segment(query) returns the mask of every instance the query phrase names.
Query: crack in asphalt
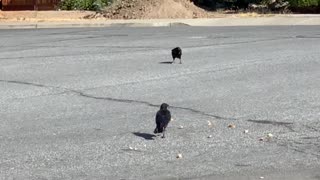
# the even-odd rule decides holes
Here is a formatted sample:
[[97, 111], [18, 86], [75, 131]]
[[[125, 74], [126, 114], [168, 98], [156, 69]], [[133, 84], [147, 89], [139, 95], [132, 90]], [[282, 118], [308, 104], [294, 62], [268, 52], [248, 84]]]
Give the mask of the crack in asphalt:
[[298, 38], [303, 38], [308, 39], [306, 38], [313, 39], [320, 38], [320, 36], [313, 36], [303, 35], [299, 35], [295, 37], [297, 38], [300, 39]]
[[[232, 45], [246, 44], [253, 43], [263, 42], [272, 41], [276, 41], [290, 39], [296, 39], [292, 37], [280, 37], [278, 38], [258, 39], [246, 41], [231, 42], [219, 43], [213, 43], [201, 45], [195, 45], [185, 46], [184, 49], [196, 48], [211, 47], [219, 46]], [[167, 47], [153, 46], [126, 46], [112, 45], [110, 46], [104, 46], [104, 48], [120, 48], [118, 49], [129, 48], [136, 49], [143, 48], [159, 50], [167, 49]], [[96, 36], [90, 36], [80, 37], [76, 38], [62, 39], [51, 41], [51, 43], [61, 42], [66, 41], [71, 41], [87, 39], [99, 38], [108, 37], [112, 37], [115, 35], [98, 35]], [[47, 42], [46, 40], [45, 42], [27, 43], [26, 43], [22, 45], [20, 44], [17, 46], [22, 47], [26, 47], [26, 45], [31, 46], [36, 45], [34, 46], [39, 46], [39, 44], [42, 44]], [[17, 45], [13, 45], [15, 46], [5, 46], [5, 48], [15, 47], [16, 49]], [[34, 49], [34, 47], [31, 47], [31, 49]], [[4, 51], [7, 52], [7, 50]]]
[[258, 120], [248, 119], [247, 121], [249, 122], [263, 124], [268, 124], [278, 126], [283, 126], [287, 128], [292, 132], [295, 132], [293, 128], [292, 127], [293, 123], [287, 122], [276, 121], [268, 120]]
[[123, 99], [108, 97], [103, 97], [95, 96], [88, 94], [85, 93], [80, 91], [73, 90], [71, 91], [83, 97], [88, 98], [100, 100], [106, 100], [115, 102], [130, 103], [143, 104], [153, 107], [157, 107], [161, 105], [159, 105], [153, 104], [146, 101], [135, 100], [127, 99]]
[[315, 158], [320, 158], [320, 154], [315, 153], [311, 152], [308, 152], [304, 149], [300, 148], [296, 146], [290, 145], [292, 144], [282, 143], [275, 143], [279, 146], [284, 147], [299, 153], [310, 155], [317, 157]]
[[250, 119], [246, 121], [257, 123], [265, 124], [278, 125], [291, 125], [294, 123], [284, 122], [278, 121], [264, 120], [254, 120]]
[[[29, 59], [46, 58], [55, 58], [64, 57], [68, 57], [83, 56], [87, 54], [88, 53], [79, 53], [75, 54], [68, 54], [58, 55], [60, 54], [56, 55], [48, 55], [44, 56], [40, 55], [32, 56], [22, 56], [12, 57], [0, 58], [0, 60], [9, 60], [24, 59], [24, 60]], [[106, 53], [95, 53], [96, 55], [98, 54], [102, 55]], [[122, 52], [120, 51], [119, 51], [117, 52]]]
[[[95, 99], [100, 100], [106, 100], [116, 102], [128, 103], [143, 104], [152, 107], [158, 107], [161, 105], [159, 104], [153, 104], [149, 102], [145, 101], [137, 100], [126, 99], [122, 99], [107, 97], [102, 97], [90, 95], [79, 91], [72, 90], [72, 92], [76, 93], [83, 97]], [[205, 116], [212, 117], [217, 119], [226, 120], [237, 120], [236, 118], [232, 118], [224, 117], [207, 113], [202, 111], [191, 108], [185, 107], [174, 106], [170, 106], [171, 109], [176, 109], [185, 110], [193, 113], [198, 114]]]
[[[99, 100], [104, 100], [123, 103], [128, 103], [143, 104], [152, 107], [158, 107], [161, 105], [157, 104], [153, 104], [149, 102], [145, 101], [128, 99], [124, 99], [108, 97], [101, 97], [88, 94], [85, 93], [81, 91], [75, 90], [70, 89], [61, 87], [51, 86], [35, 83], [27, 82], [23, 81], [11, 80], [0, 80], [0, 82], [11, 83], [15, 84], [19, 84], [37, 87], [48, 88], [53, 88], [63, 90], [65, 91], [63, 93], [71, 92], [79, 95], [82, 97]], [[186, 107], [173, 106], [169, 106], [173, 109], [177, 109], [184, 110], [197, 114], [199, 114], [205, 116], [212, 117], [217, 119], [226, 120], [238, 120], [235, 118], [229, 118], [211, 114], [198, 110]], [[60, 93], [57, 94], [61, 94], [61, 92]]]
[[310, 125], [305, 125], [306, 128], [315, 132], [320, 132], [320, 130], [315, 127], [309, 126]]
[[178, 109], [185, 110], [198, 114], [205, 116], [212, 117], [217, 119], [226, 120], [237, 120], [236, 118], [232, 118], [224, 117], [216, 115], [214, 115], [207, 113], [197, 110], [190, 108], [183, 107], [173, 106], [169, 106], [172, 108]]
[[0, 82], [11, 83], [16, 84], [20, 84], [33, 86], [40, 87], [48, 88], [52, 88], [52, 87], [40, 84], [28, 82], [21, 81], [11, 80], [0, 80]]
[[[80, 52], [82, 53], [64, 54], [58, 54], [44, 55], [26, 56], [7, 57], [0, 57], [0, 60], [6, 60], [27, 59], [46, 58], [50, 58], [65, 57], [71, 57], [82, 56], [87, 55], [87, 52]], [[131, 53], [132, 51], [125, 50], [121, 50], [121, 48], [114, 48], [120, 50], [112, 50], [113, 53]], [[109, 52], [95, 52], [95, 55], [105, 55]], [[145, 52], [145, 49], [140, 49], [138, 48], [133, 51], [135, 52]], [[49, 48], [51, 47], [33, 46], [34, 48], [32, 49], [31, 47], [30, 49], [34, 50], [36, 48]], [[53, 45], [51, 48], [55, 48]], [[15, 50], [11, 51], [13, 52], [17, 51]], [[81, 48], [85, 47], [87, 46], [83, 46]], [[67, 46], [64, 47], [67, 48]], [[151, 49], [153, 48], [148, 48]], [[10, 51], [5, 51], [8, 52]], [[58, 47], [57, 45], [56, 47]], [[60, 47], [62, 47], [61, 45]], [[27, 50], [29, 50], [28, 48]]]

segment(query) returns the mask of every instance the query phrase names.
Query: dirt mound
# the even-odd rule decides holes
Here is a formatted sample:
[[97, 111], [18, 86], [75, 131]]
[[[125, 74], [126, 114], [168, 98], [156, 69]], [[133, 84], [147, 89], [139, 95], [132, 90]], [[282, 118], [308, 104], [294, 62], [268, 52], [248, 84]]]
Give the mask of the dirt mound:
[[105, 9], [102, 13], [98, 13], [94, 15], [86, 17], [89, 18], [99, 18], [103, 17], [113, 19], [165, 19], [170, 18], [168, 19], [175, 18], [203, 18], [213, 16], [209, 13], [193, 4], [190, 0], [118, 0], [113, 4]]
[[156, 5], [150, 7], [150, 11], [146, 13], [144, 18], [192, 18], [207, 17], [207, 12], [202, 9], [196, 6], [191, 2], [187, 0], [160, 0], [159, 2], [158, 0]]

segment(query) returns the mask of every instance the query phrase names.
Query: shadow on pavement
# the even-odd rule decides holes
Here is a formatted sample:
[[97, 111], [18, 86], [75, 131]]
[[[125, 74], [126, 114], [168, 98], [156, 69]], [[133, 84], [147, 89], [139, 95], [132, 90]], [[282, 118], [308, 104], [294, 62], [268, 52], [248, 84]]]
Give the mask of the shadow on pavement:
[[164, 62], [159, 62], [159, 64], [172, 64], [172, 61], [162, 61]]
[[133, 132], [133, 134], [139, 137], [141, 137], [147, 140], [154, 140], [154, 137], [156, 137], [156, 135], [147, 133]]

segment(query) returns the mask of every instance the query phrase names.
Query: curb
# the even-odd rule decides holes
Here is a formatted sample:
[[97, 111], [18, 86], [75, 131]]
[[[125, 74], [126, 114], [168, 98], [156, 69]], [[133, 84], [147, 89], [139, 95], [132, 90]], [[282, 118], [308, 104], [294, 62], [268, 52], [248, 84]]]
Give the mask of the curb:
[[28, 29], [51, 28], [68, 28], [101, 27], [169, 27], [192, 26], [209, 26], [214, 27], [237, 26], [289, 26], [312, 25], [320, 25], [320, 16], [278, 16], [276, 17], [229, 17], [223, 18], [201, 19], [158, 19], [136, 20], [87, 20], [75, 22], [76, 21], [40, 22], [23, 22], [19, 21], [15, 22], [10, 22], [0, 21], [0, 29]]
[[185, 26], [189, 26], [191, 25], [184, 23], [177, 22], [173, 23], [72, 23], [64, 24], [66, 23], [56, 24], [57, 23], [52, 24], [48, 23], [44, 24], [40, 23], [24, 24], [15, 24], [17, 23], [11, 24], [1, 24], [0, 22], [0, 29], [37, 29], [56, 28], [83, 28], [88, 27], [86, 28], [95, 27], [172, 27]]

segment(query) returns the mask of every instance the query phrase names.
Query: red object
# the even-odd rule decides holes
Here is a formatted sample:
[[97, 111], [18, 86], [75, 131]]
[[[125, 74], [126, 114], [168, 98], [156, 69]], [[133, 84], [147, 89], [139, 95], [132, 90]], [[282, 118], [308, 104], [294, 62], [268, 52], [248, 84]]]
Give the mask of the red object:
[[0, 1], [2, 4], [2, 10], [55, 10], [59, 2], [59, 0], [0, 0]]

